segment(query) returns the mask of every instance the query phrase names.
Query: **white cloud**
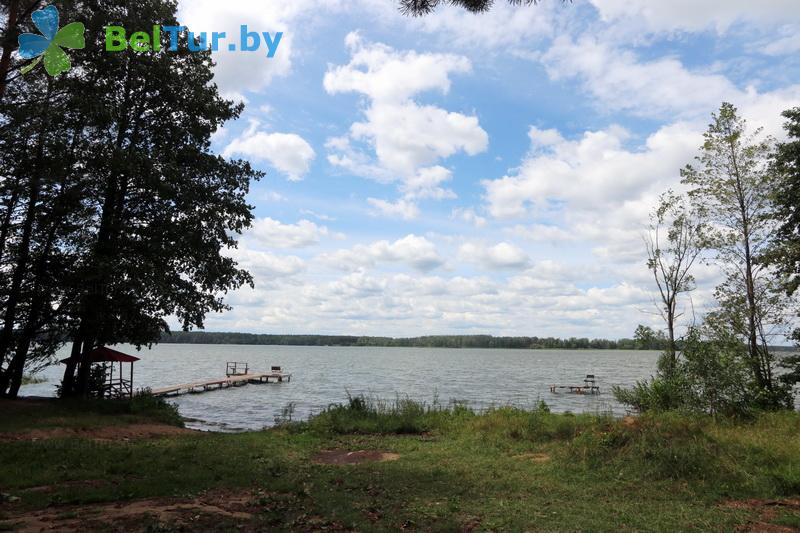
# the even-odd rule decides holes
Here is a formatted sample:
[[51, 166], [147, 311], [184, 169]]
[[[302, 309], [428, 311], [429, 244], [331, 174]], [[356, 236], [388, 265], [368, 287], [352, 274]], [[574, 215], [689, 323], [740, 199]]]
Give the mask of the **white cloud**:
[[239, 247], [241, 248], [229, 250], [228, 255], [235, 259], [241, 268], [245, 269], [252, 273], [258, 283], [258, 279], [267, 280], [274, 277], [288, 277], [296, 275], [305, 270], [306, 266], [305, 262], [301, 258], [294, 256], [281, 256], [261, 251], [249, 249], [244, 246]]
[[724, 100], [739, 106], [745, 118], [753, 120], [755, 124], [771, 126], [770, 133], [776, 133], [779, 113], [800, 100], [800, 84], [765, 93], [759, 93], [753, 86], [742, 90], [721, 74], [687, 69], [679, 59], [667, 56], [644, 62], [631, 51], [619, 48], [595, 36], [586, 34], [575, 40], [566, 36], [558, 37], [541, 59], [551, 77], [556, 80], [576, 78], [583, 81], [583, 89], [593, 96], [598, 107], [610, 111], [623, 111], [637, 116], [694, 119], [702, 118], [704, 123]]
[[329, 68], [324, 78], [324, 88], [330, 94], [353, 92], [364, 94], [376, 103], [396, 103], [406, 101], [419, 93], [431, 90], [437, 90], [445, 94], [450, 90], [450, 73], [465, 73], [471, 71], [471, 65], [468, 59], [462, 56], [447, 54], [420, 54], [414, 51], [404, 52], [397, 52], [390, 47], [379, 43], [366, 43], [357, 32], [352, 32], [345, 38], [345, 43], [351, 54], [351, 61], [346, 65]]
[[352, 54], [349, 64], [329, 67], [324, 79], [324, 88], [330, 94], [354, 92], [367, 96], [369, 103], [363, 110], [366, 121], [353, 123], [347, 136], [330, 138], [326, 144], [329, 163], [354, 174], [384, 183], [398, 181], [403, 198], [394, 203], [373, 199], [369, 203], [382, 212], [412, 218], [418, 213], [415, 199], [445, 199], [454, 197], [454, 192], [441, 188], [440, 184], [451, 179], [451, 171], [437, 163], [461, 151], [471, 156], [484, 151], [488, 145], [488, 135], [480, 126], [477, 117], [417, 103], [412, 99], [420, 93], [434, 90], [446, 94], [451, 86], [450, 75], [470, 72], [471, 64], [465, 57], [448, 54], [419, 53], [414, 51], [401, 52], [382, 44], [365, 42], [358, 33], [350, 33], [344, 41]]
[[439, 254], [434, 244], [424, 237], [410, 234], [394, 242], [383, 240], [367, 245], [358, 245], [348, 250], [340, 250], [331, 254], [323, 254], [319, 259], [336, 268], [348, 270], [354, 270], [381, 262], [394, 262], [404, 263], [417, 270], [428, 271], [443, 265], [444, 261]]
[[535, 144], [516, 172], [498, 179], [484, 181], [489, 212], [495, 217], [512, 217], [524, 215], [532, 207], [547, 208], [549, 204], [567, 202], [570, 209], [606, 210], [610, 207], [638, 197], [649, 189], [662, 190], [665, 184], [674, 182], [680, 168], [690, 161], [702, 139], [696, 129], [683, 122], [662, 128], [647, 138], [643, 149], [631, 151], [624, 146], [630, 134], [623, 128], [614, 125], [607, 129], [586, 133], [578, 140], [561, 140], [543, 150]]
[[539, 242], [544, 242], [561, 243], [577, 239], [577, 235], [559, 226], [546, 224], [533, 224], [527, 226], [517, 225], [507, 230], [514, 235], [530, 241]]
[[401, 191], [405, 193], [405, 198], [414, 198], [451, 199], [456, 198], [456, 194], [451, 190], [440, 187], [441, 184], [451, 180], [452, 176], [452, 172], [448, 169], [437, 165], [437, 166], [421, 168], [416, 175], [406, 180], [401, 187]]
[[430, 165], [443, 158], [449, 157], [460, 151], [473, 155], [486, 151], [488, 144], [488, 134], [480, 127], [477, 117], [449, 111], [433, 106], [421, 106], [412, 102], [374, 105], [365, 111], [367, 121], [354, 123], [351, 127], [350, 135], [353, 140], [365, 142], [374, 149], [378, 163], [393, 175], [402, 179], [412, 178], [421, 166]]
[[755, 50], [767, 55], [776, 56], [787, 55], [800, 52], [800, 26], [786, 26], [780, 33], [781, 37], [778, 37], [771, 41], [759, 43]]
[[300, 209], [300, 213], [316, 218], [319, 220], [330, 222], [336, 220], [336, 218], [329, 215], [323, 213], [319, 213], [309, 209]]
[[268, 217], [256, 219], [246, 237], [269, 248], [300, 248], [318, 244], [321, 238], [331, 235], [327, 227], [318, 225], [308, 220], [301, 220], [295, 224], [285, 224]]
[[694, 73], [687, 70], [677, 58], [664, 57], [648, 62], [640, 62], [631, 51], [616, 49], [610, 44], [599, 40], [593, 36], [585, 35], [575, 41], [566, 36], [558, 37], [548, 51], [541, 57], [552, 79], [578, 77], [584, 81], [583, 88], [596, 98], [599, 104], [611, 111], [626, 111], [643, 116], [660, 116], [677, 113], [706, 114], [718, 107], [723, 100], [737, 93], [735, 86], [722, 75], [702, 72]]
[[223, 152], [223, 157], [244, 156], [254, 160], [266, 161], [273, 167], [284, 173], [290, 181], [300, 181], [309, 170], [310, 165], [316, 155], [310, 144], [298, 135], [291, 133], [269, 133], [257, 130], [257, 122], [249, 128], [239, 137], [230, 142]]
[[401, 218], [407, 220], [416, 219], [419, 215], [419, 210], [415, 203], [404, 199], [400, 199], [395, 202], [390, 202], [382, 199], [368, 198], [368, 202], [373, 208], [373, 214], [385, 216], [392, 218]]
[[451, 218], [463, 221], [476, 227], [477, 228], [481, 228], [486, 226], [487, 222], [486, 218], [480, 216], [471, 208], [454, 208], [451, 214]]
[[602, 19], [609, 22], [621, 22], [655, 32], [667, 32], [678, 31], [695, 32], [710, 29], [722, 34], [737, 22], [759, 25], [768, 25], [784, 23], [791, 21], [800, 21], [800, 13], [796, 0], [771, 0], [756, 2], [749, 0], [679, 0], [663, 1], [641, 0], [590, 0], [598, 10]]
[[502, 242], [492, 246], [488, 246], [477, 243], [465, 243], [459, 249], [459, 258], [463, 261], [471, 263], [475, 263], [487, 269], [518, 269], [526, 267], [529, 263], [530, 259], [524, 251], [510, 243]]
[[472, 49], [479, 42], [482, 49], [506, 47], [517, 48], [523, 47], [528, 48], [538, 40], [550, 36], [554, 31], [554, 15], [561, 11], [558, 2], [543, 2], [537, 6], [522, 6], [510, 5], [506, 2], [497, 2], [490, 11], [476, 15], [458, 7], [442, 6], [433, 13], [414, 21], [423, 31], [440, 36], [449, 44]]

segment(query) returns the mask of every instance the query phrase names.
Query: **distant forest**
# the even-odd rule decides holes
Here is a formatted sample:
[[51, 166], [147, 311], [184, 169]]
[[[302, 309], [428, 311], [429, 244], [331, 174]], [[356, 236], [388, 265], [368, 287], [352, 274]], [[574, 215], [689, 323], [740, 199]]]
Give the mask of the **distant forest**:
[[187, 332], [177, 331], [162, 336], [161, 343], [198, 344], [294, 345], [299, 346], [353, 346], [398, 347], [463, 348], [551, 349], [589, 349], [664, 350], [666, 341], [663, 337], [612, 340], [602, 339], [574, 338], [562, 339], [550, 337], [497, 337], [489, 335], [442, 335], [407, 338], [375, 337], [366, 336], [290, 335], [255, 334], [228, 332]]

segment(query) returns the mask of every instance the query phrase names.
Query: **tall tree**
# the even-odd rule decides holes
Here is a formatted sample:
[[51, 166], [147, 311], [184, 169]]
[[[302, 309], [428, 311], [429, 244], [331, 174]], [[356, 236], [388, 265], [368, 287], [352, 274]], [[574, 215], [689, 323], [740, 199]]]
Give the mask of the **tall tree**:
[[697, 167], [689, 165], [682, 171], [683, 183], [691, 188], [689, 196], [708, 227], [703, 244], [715, 253], [715, 260], [725, 274], [725, 281], [715, 289], [720, 308], [709, 317], [712, 322], [725, 325], [747, 345], [748, 364], [761, 400], [767, 407], [783, 403], [785, 399], [773, 375], [774, 358], [769, 348], [769, 340], [782, 331], [786, 317], [786, 304], [770, 270], [765, 264], [766, 253], [773, 244], [776, 230], [773, 196], [777, 178], [770, 164], [774, 141], [761, 135], [761, 129], [748, 135], [746, 121], [739, 116], [735, 107], [729, 103], [723, 103], [706, 132]]
[[[210, 152], [210, 136], [226, 121], [238, 117], [243, 108], [221, 98], [213, 81], [210, 53], [189, 51], [185, 42], [177, 53], [105, 52], [102, 28], [112, 22], [130, 28], [149, 27], [153, 20], [177, 26], [174, 0], [144, 0], [133, 10], [125, 0], [64, 1], [58, 6], [66, 19], [83, 21], [87, 28], [87, 49], [71, 57], [75, 68], [43, 86], [44, 74], [34, 72], [10, 84], [1, 139], [28, 159], [1, 156], [0, 223], [8, 219], [1, 271], [20, 284], [12, 283], [0, 309], [10, 325], [0, 361], [0, 394], [15, 395], [23, 367], [31, 363], [31, 354], [49, 354], [65, 336], [71, 339], [73, 356], [64, 374], [64, 393], [85, 393], [90, 366], [85, 355], [98, 345], [126, 342], [141, 345], [156, 342], [173, 316], [187, 329], [201, 326], [207, 313], [225, 309], [224, 292], [253, 281], [224, 251], [236, 245], [235, 236], [249, 226], [253, 215], [245, 199], [250, 181], [261, 176], [244, 162], [226, 160]], [[5, 178], [20, 175], [23, 186], [7, 186]], [[19, 258], [27, 255], [21, 268]]]
[[658, 309], [667, 329], [667, 347], [663, 358], [664, 374], [671, 374], [676, 367], [677, 350], [676, 345], [676, 322], [683, 314], [679, 307], [681, 295], [691, 292], [695, 287], [694, 278], [691, 272], [701, 253], [701, 225], [692, 209], [684, 199], [670, 190], [661, 196], [659, 204], [652, 214], [649, 233], [645, 237], [645, 244], [648, 257], [647, 266], [653, 276], [659, 295]]
[[[785, 124], [789, 140], [779, 144], [775, 161], [780, 180], [774, 196], [777, 207], [780, 226], [778, 230], [778, 240], [771, 254], [771, 262], [778, 267], [778, 274], [789, 295], [795, 295], [800, 288], [800, 106], [783, 112], [783, 116], [788, 120]], [[794, 339], [800, 342], [800, 328], [794, 332]]]

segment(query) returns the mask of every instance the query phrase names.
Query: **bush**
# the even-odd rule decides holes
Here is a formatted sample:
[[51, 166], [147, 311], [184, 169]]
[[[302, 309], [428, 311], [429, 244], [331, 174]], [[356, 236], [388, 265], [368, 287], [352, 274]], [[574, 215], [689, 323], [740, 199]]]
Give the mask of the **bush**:
[[614, 396], [621, 402], [642, 412], [651, 411], [685, 410], [725, 416], [750, 417], [758, 409], [773, 409], [777, 407], [791, 407], [791, 394], [784, 383], [771, 392], [764, 391], [757, 386], [748, 363], [748, 348], [734, 335], [723, 330], [708, 328], [692, 328], [684, 341], [679, 360], [666, 372], [662, 357], [657, 376], [647, 381], [639, 382], [631, 389], [614, 388]]
[[675, 375], [669, 378], [660, 376], [636, 383], [633, 388], [627, 389], [615, 386], [612, 390], [614, 396], [619, 402], [630, 406], [638, 412], [657, 411], [665, 411], [685, 409], [690, 405], [690, 396], [689, 383], [681, 376]]
[[116, 402], [129, 405], [129, 413], [136, 415], [145, 416], [170, 425], [183, 426], [183, 420], [179, 413], [177, 405], [171, 403], [160, 397], [153, 396], [148, 388], [135, 394], [133, 398], [128, 402], [124, 400], [113, 400]]

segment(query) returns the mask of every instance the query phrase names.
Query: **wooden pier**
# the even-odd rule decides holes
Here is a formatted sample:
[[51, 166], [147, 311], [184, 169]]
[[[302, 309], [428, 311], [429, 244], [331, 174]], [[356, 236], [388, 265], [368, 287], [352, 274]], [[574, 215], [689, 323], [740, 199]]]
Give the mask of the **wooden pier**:
[[578, 394], [600, 394], [600, 387], [596, 385], [595, 375], [589, 373], [584, 380], [584, 385], [550, 385], [550, 393], [556, 393], [560, 390], [565, 390], [571, 393]]
[[242, 374], [239, 370], [241, 363], [228, 364], [225, 378], [201, 381], [151, 389], [150, 393], [154, 396], [160, 397], [199, 393], [227, 388], [244, 386], [248, 384], [263, 384], [273, 382], [291, 381], [291, 374], [282, 372], [280, 367], [272, 367], [272, 371], [265, 373], [249, 373], [246, 369]]

